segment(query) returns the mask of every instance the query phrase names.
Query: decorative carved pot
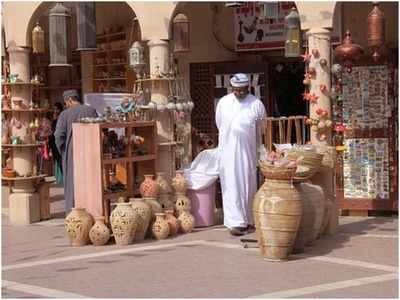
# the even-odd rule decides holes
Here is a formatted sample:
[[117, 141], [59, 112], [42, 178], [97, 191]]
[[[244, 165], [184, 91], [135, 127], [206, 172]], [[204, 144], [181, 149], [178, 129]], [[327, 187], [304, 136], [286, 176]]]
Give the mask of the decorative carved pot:
[[165, 209], [166, 219], [169, 225], [170, 231], [170, 235], [173, 236], [177, 235], [180, 226], [180, 222], [174, 215], [174, 210], [172, 209], [167, 209], [166, 211]]
[[299, 227], [302, 214], [303, 204], [300, 192], [292, 185], [290, 176], [286, 179], [268, 179], [256, 194], [253, 203], [253, 212], [255, 223], [257, 238], [261, 254], [266, 259], [272, 261], [283, 261], [287, 259], [292, 250]]
[[144, 197], [157, 197], [159, 193], [159, 187], [156, 181], [153, 179], [154, 175], [144, 175], [145, 178], [143, 182], [141, 183], [140, 188], [140, 192], [143, 198]]
[[171, 186], [165, 178], [165, 173], [163, 172], [158, 172], [157, 175], [156, 181], [159, 186], [159, 191], [161, 195], [164, 194], [168, 194], [172, 193], [172, 188]]
[[175, 204], [174, 203], [171, 199], [171, 195], [169, 194], [160, 194], [159, 198], [159, 202], [164, 210], [167, 209], [174, 209]]
[[183, 210], [187, 210], [190, 211], [191, 209], [191, 203], [189, 198], [184, 194], [179, 193], [175, 196], [177, 197], [176, 200], [175, 207], [178, 213], [179, 216]]
[[72, 246], [83, 246], [89, 243], [89, 232], [93, 224], [93, 219], [91, 215], [83, 208], [72, 208], [72, 210], [65, 219], [65, 222], [64, 222], [66, 233], [70, 240]]
[[144, 201], [144, 199], [140, 198], [136, 198], [130, 202], [134, 210], [138, 215], [138, 222], [135, 237], [135, 241], [140, 241], [144, 240], [147, 231], [149, 226], [150, 220], [152, 216], [152, 210], [151, 205]]
[[156, 220], [152, 226], [152, 231], [155, 238], [159, 240], [162, 239], [166, 239], [168, 236], [170, 232], [170, 228], [168, 223], [165, 217], [166, 216], [165, 213], [156, 213]]
[[195, 220], [194, 216], [191, 214], [189, 210], [182, 210], [180, 214], [178, 218], [178, 219], [180, 222], [180, 228], [183, 233], [188, 233], [192, 232], [193, 228], [194, 228]]
[[162, 208], [161, 204], [157, 201], [157, 198], [151, 197], [147, 197], [149, 198], [144, 198], [144, 201], [151, 206], [151, 215], [149, 224], [147, 232], [147, 237], [151, 237], [152, 235], [152, 226], [155, 221], [156, 217], [155, 213], [162, 213]]
[[174, 189], [176, 194], [177, 193], [181, 193], [185, 194], [187, 189], [187, 183], [183, 175], [183, 171], [176, 171], [176, 175], [172, 180], [172, 186]]
[[100, 217], [96, 217], [95, 219], [95, 223], [92, 228], [91, 228], [89, 233], [89, 237], [93, 245], [97, 246], [101, 246], [106, 244], [110, 238], [110, 231], [108, 227], [104, 224], [105, 219], [104, 215]]
[[130, 203], [117, 203], [117, 207], [112, 211], [110, 219], [111, 223], [111, 226], [115, 240], [117, 245], [127, 245], [132, 243], [135, 237], [136, 232], [138, 215], [137, 214], [132, 207]]

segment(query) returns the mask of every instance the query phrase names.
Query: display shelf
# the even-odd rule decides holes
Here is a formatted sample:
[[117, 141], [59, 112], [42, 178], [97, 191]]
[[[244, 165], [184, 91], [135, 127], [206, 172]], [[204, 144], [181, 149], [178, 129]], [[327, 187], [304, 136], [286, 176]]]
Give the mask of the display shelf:
[[51, 111], [54, 111], [50, 109], [2, 109], [2, 112], [10, 112], [8, 113], [17, 112], [24, 112], [39, 113], [43, 113]]
[[26, 177], [6, 177], [2, 176], [2, 180], [13, 181], [20, 181], [33, 180], [45, 178], [47, 176], [46, 174], [43, 174], [34, 176]]
[[10, 148], [17, 147], [15, 148], [31, 147], [39, 147], [44, 145], [44, 143], [39, 143], [35, 144], [15, 144], [17, 145], [11, 144], [2, 144], [1, 146], [5, 148]]
[[123, 47], [114, 49], [98, 50], [96, 50], [93, 52], [97, 54], [102, 53], [107, 53], [114, 52], [127, 51], [128, 49], [128, 47]]
[[138, 155], [131, 157], [125, 157], [110, 159], [103, 159], [103, 164], [114, 164], [128, 162], [136, 162], [143, 161], [154, 160], [156, 159], [156, 155], [152, 154], [150, 155]]
[[39, 83], [23, 82], [17, 82], [13, 83], [7, 82], [6, 83], [2, 83], [2, 85], [7, 86], [28, 86], [39, 87], [44, 85]]
[[97, 39], [101, 39], [106, 38], [115, 37], [119, 36], [126, 35], [126, 32], [124, 31], [119, 31], [121, 32], [112, 33], [104, 34], [100, 34], [96, 36]]
[[120, 80], [124, 80], [128, 79], [125, 77], [119, 77], [121, 78], [95, 78], [92, 80], [97, 81], [109, 81]]
[[39, 89], [48, 90], [55, 90], [66, 89], [64, 90], [71, 89], [81, 89], [81, 85], [68, 85], [66, 86], [43, 86], [39, 87]]
[[115, 123], [99, 123], [101, 126], [101, 128], [120, 128], [131, 127], [135, 128], [142, 127], [152, 127], [155, 125], [155, 121], [137, 121], [133, 122]]
[[139, 79], [135, 81], [139, 83], [141, 82], [145, 82], [158, 81], [173, 81], [177, 79], [175, 78], [171, 78], [163, 77], [161, 78], [155, 78]]
[[98, 64], [92, 65], [95, 67], [101, 67], [116, 66], [125, 66], [128, 64], [125, 62], [123, 63], [119, 63], [103, 64]]

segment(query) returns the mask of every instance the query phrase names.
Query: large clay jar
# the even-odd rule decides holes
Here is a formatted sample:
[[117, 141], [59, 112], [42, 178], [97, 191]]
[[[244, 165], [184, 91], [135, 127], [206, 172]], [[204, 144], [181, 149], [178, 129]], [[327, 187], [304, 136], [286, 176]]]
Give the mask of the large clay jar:
[[138, 217], [136, 212], [132, 208], [130, 203], [117, 203], [117, 207], [112, 211], [110, 219], [111, 223], [111, 226], [115, 240], [117, 245], [127, 245], [132, 243], [135, 237], [136, 230], [137, 226], [137, 221]]
[[152, 217], [152, 209], [150, 205], [141, 198], [136, 198], [130, 201], [130, 202], [134, 210], [138, 215], [138, 222], [136, 231], [135, 236], [135, 241], [140, 241], [144, 240], [147, 231], [149, 226], [151, 215]]
[[165, 209], [166, 219], [170, 228], [170, 235], [173, 236], [177, 235], [180, 225], [179, 227], [180, 222], [174, 215], [174, 210], [172, 209], [167, 209], [166, 211]]
[[172, 189], [171, 186], [165, 178], [165, 173], [163, 172], [158, 172], [157, 175], [156, 181], [159, 187], [159, 192], [161, 195], [164, 194], [170, 194], [172, 193]]
[[172, 180], [172, 186], [174, 189], [176, 194], [180, 193], [185, 194], [187, 189], [187, 183], [183, 175], [183, 171], [176, 171], [176, 175]]
[[186, 210], [190, 211], [191, 209], [191, 204], [190, 200], [185, 194], [179, 193], [176, 195], [176, 199], [175, 208], [178, 213], [178, 217], [182, 211]]
[[163, 212], [161, 204], [158, 202], [157, 198], [151, 197], [146, 197], [148, 198], [143, 198], [146, 203], [150, 205], [151, 209], [151, 215], [149, 224], [146, 236], [149, 237], [153, 236], [152, 235], [152, 226], [155, 221], [156, 217], [155, 213], [161, 213]]
[[144, 175], [145, 179], [144, 180], [141, 184], [139, 189], [142, 196], [143, 197], [157, 197], [159, 193], [159, 187], [155, 180], [152, 178], [155, 176], [151, 175]]
[[180, 214], [178, 218], [178, 219], [180, 222], [180, 228], [183, 233], [188, 233], [192, 232], [193, 228], [194, 228], [195, 220], [194, 216], [191, 214], [189, 210], [182, 210]]
[[95, 223], [92, 228], [91, 228], [89, 233], [89, 237], [93, 245], [97, 246], [101, 246], [106, 244], [110, 238], [110, 232], [109, 228], [105, 225], [105, 218], [106, 217], [102, 216], [100, 217], [96, 217], [95, 219]]
[[155, 238], [159, 240], [162, 239], [166, 239], [168, 236], [170, 232], [170, 228], [168, 223], [165, 217], [166, 217], [165, 213], [156, 213], [156, 219], [153, 225], [152, 226], [152, 231]]
[[257, 238], [261, 254], [266, 260], [275, 261], [283, 261], [287, 260], [289, 255], [292, 250], [300, 223], [303, 205], [301, 195], [297, 188], [292, 184], [292, 180], [295, 170], [291, 171], [287, 168], [268, 168], [265, 170], [261, 167], [266, 180], [260, 191], [256, 195], [253, 202], [253, 212], [255, 223]]
[[65, 222], [64, 222], [66, 233], [70, 240], [72, 246], [83, 246], [89, 243], [89, 232], [93, 225], [93, 219], [91, 215], [83, 208], [72, 208], [72, 210], [65, 219]]
[[173, 209], [175, 205], [173, 201], [171, 199], [171, 195], [169, 194], [160, 194], [159, 197], [159, 202], [164, 210], [167, 209]]

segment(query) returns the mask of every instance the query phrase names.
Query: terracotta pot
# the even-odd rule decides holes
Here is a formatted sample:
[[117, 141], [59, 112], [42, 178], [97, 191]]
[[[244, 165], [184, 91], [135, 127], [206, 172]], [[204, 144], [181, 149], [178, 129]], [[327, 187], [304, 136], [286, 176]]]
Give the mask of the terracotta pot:
[[327, 197], [325, 197], [324, 202], [324, 212], [322, 220], [322, 224], [319, 232], [318, 239], [323, 234], [327, 227], [328, 226], [331, 215], [332, 214], [333, 204], [329, 198]]
[[136, 198], [130, 201], [131, 205], [134, 210], [138, 215], [138, 222], [135, 237], [135, 241], [140, 241], [144, 240], [147, 231], [150, 223], [150, 220], [152, 216], [152, 210], [151, 205], [144, 201], [144, 199], [140, 198]]
[[112, 231], [117, 245], [127, 245], [132, 243], [135, 237], [137, 226], [137, 222], [138, 216], [132, 207], [130, 203], [117, 203], [117, 207], [112, 211], [110, 218]]
[[148, 198], [143, 198], [146, 203], [150, 205], [151, 209], [151, 216], [147, 232], [146, 236], [149, 237], [153, 236], [152, 235], [152, 226], [155, 221], [156, 217], [155, 214], [158, 213], [162, 213], [162, 207], [161, 205], [156, 198], [146, 197]]
[[152, 226], [152, 231], [155, 238], [159, 240], [162, 239], [166, 239], [168, 236], [170, 232], [170, 228], [168, 223], [165, 217], [166, 217], [165, 213], [156, 213], [156, 220]]
[[5, 144], [9, 144], [10, 142], [10, 138], [8, 134], [4, 133], [3, 132], [1, 143], [2, 141], [3, 146]]
[[64, 222], [66, 233], [70, 240], [72, 246], [83, 246], [89, 243], [89, 232], [94, 223], [91, 215], [83, 208], [72, 208], [72, 210], [65, 219], [65, 222]]
[[93, 245], [97, 246], [101, 246], [106, 244], [110, 238], [110, 230], [104, 223], [105, 219], [104, 215], [100, 217], [96, 217], [95, 219], [95, 223], [92, 228], [91, 228], [89, 233], [89, 237]]
[[161, 195], [164, 194], [168, 194], [172, 193], [172, 188], [168, 181], [165, 178], [165, 173], [163, 172], [158, 172], [157, 175], [156, 181], [159, 186], [159, 192]]
[[177, 211], [179, 216], [183, 210], [187, 210], [190, 211], [191, 209], [191, 203], [189, 198], [184, 194], [178, 193], [176, 196], [176, 201], [175, 205], [176, 211]]
[[154, 175], [144, 175], [145, 178], [143, 182], [141, 183], [140, 188], [140, 192], [143, 198], [144, 197], [157, 197], [159, 193], [159, 187], [155, 180], [153, 179]]
[[159, 202], [164, 210], [167, 209], [174, 209], [175, 204], [174, 203], [171, 199], [171, 195], [169, 194], [160, 194], [159, 198]]
[[181, 193], [185, 194], [187, 189], [187, 184], [185, 179], [183, 175], [183, 171], [176, 171], [176, 175], [172, 180], [172, 186], [174, 189], [176, 194], [177, 193]]
[[183, 233], [188, 233], [192, 232], [195, 223], [195, 219], [191, 213], [190, 214], [189, 210], [182, 210], [180, 214], [178, 218], [178, 219], [180, 222], [180, 228]]
[[257, 194], [253, 202], [253, 212], [255, 223], [257, 238], [261, 254], [266, 260], [275, 261], [286, 261], [292, 250], [301, 219], [303, 206], [301, 195], [297, 188], [291, 184], [291, 180], [280, 180], [268, 179]]
[[180, 226], [180, 222], [174, 215], [174, 210], [172, 209], [169, 209], [165, 210], [166, 215], [166, 219], [169, 225], [170, 229], [170, 235], [173, 236], [177, 235]]

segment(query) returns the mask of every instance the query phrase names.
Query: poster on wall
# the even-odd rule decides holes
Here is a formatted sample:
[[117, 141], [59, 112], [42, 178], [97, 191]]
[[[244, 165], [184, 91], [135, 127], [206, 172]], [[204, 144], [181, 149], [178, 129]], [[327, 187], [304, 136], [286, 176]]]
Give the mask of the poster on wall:
[[[284, 19], [294, 5], [294, 2], [245, 2], [242, 6], [235, 8], [234, 17], [235, 37], [235, 47], [236, 51], [250, 51], [284, 49]], [[341, 26], [340, 13], [336, 13], [333, 23], [333, 30], [331, 40], [333, 44], [341, 41]], [[303, 41], [305, 41], [305, 32], [303, 35]]]

